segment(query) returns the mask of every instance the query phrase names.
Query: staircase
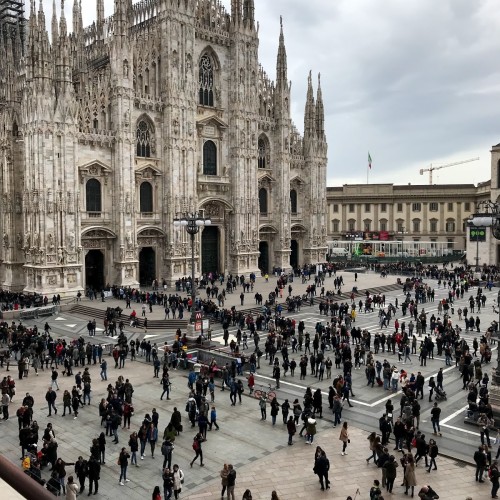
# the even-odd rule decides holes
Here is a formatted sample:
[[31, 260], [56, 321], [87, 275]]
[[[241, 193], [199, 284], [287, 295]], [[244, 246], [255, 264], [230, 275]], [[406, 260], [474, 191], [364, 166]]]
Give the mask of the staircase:
[[[184, 319], [150, 320], [148, 318], [148, 330], [171, 330], [175, 331], [180, 328], [183, 332], [187, 328], [188, 320]], [[105, 318], [105, 312], [107, 311], [101, 309], [78, 304], [74, 305], [70, 311], [73, 314], [84, 318], [88, 320], [101, 320], [101, 325]], [[123, 314], [117, 319], [123, 320], [125, 324], [129, 324], [129, 314]], [[144, 319], [138, 318], [138, 328], [144, 328]]]

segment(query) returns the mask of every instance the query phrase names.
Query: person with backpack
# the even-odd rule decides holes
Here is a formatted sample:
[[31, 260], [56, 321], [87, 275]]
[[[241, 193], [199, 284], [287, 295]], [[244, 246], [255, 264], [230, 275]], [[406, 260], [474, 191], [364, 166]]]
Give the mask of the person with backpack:
[[193, 463], [197, 460], [198, 456], [200, 459], [200, 466], [202, 467], [204, 466], [203, 459], [203, 455], [201, 443], [203, 442], [203, 438], [201, 434], [197, 433], [193, 440], [192, 447], [195, 452], [195, 456], [191, 462], [190, 461], [190, 465], [191, 469], [193, 467]]
[[162, 468], [165, 469], [166, 467], [170, 470], [171, 469], [172, 455], [174, 447], [173, 442], [169, 439], [165, 439], [162, 444], [161, 448], [161, 452], [164, 457], [163, 466]]
[[370, 489], [370, 500], [378, 500], [381, 498], [382, 494], [380, 487], [380, 483], [378, 480], [374, 480], [374, 484], [373, 485]]

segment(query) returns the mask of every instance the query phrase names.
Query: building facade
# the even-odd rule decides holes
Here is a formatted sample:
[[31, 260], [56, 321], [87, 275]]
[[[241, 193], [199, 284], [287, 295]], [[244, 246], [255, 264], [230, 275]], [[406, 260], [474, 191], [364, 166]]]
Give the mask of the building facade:
[[427, 185], [362, 184], [327, 187], [328, 219], [328, 240], [341, 240], [350, 239], [354, 233], [375, 233], [377, 240], [381, 232], [390, 240], [433, 242], [446, 242], [450, 248], [461, 250], [466, 249], [467, 220], [476, 209], [479, 188], [471, 184]]
[[216, 271], [241, 274], [323, 260], [327, 241], [326, 202], [327, 147], [324, 130], [324, 112], [320, 84], [315, 97], [310, 74], [302, 137], [290, 119], [291, 96], [282, 26], [279, 39], [275, 82], [269, 78], [258, 63], [259, 41], [252, 0], [232, 0], [230, 13], [216, 0], [146, 0], [133, 5], [131, 0], [115, 0], [114, 15], [105, 19], [103, 0], [96, 0], [96, 20], [90, 27], [82, 27], [81, 0], [74, 0], [71, 34], [62, 11], [59, 20], [54, 12], [49, 35], [41, 0], [38, 12], [32, 0], [23, 44], [18, 29], [1, 29], [0, 110], [0, 181], [4, 192], [0, 201], [1, 267], [0, 282], [5, 289], [68, 294], [89, 286], [150, 284], [153, 279], [171, 281], [191, 273], [190, 235], [173, 227], [173, 219], [180, 214], [199, 211], [213, 222], [195, 238], [196, 273]]

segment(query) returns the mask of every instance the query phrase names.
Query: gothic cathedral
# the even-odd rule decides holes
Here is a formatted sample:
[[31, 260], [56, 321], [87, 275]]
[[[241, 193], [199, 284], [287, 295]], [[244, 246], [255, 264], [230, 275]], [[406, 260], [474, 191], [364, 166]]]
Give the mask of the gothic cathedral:
[[49, 37], [41, 0], [38, 9], [32, 0], [26, 26], [2, 26], [0, 33], [0, 156], [2, 195], [0, 202], [1, 266], [0, 287], [16, 291], [71, 294], [90, 286], [99, 290], [108, 283], [131, 286], [150, 285], [154, 279], [170, 283], [191, 273], [191, 240], [185, 230], [174, 228], [174, 218], [184, 213], [199, 212], [213, 221], [198, 234], [195, 242], [196, 274], [210, 272], [245, 274], [323, 261], [326, 250], [326, 185], [327, 147], [324, 130], [324, 111], [319, 79], [315, 98], [310, 74], [302, 138], [290, 118], [291, 85], [287, 78], [287, 59], [281, 26], [274, 83], [258, 64], [258, 29], [254, 18], [254, 0], [232, 0], [230, 14], [218, 0], [144, 0], [133, 5], [131, 0], [115, 0], [113, 16], [104, 18], [104, 0], [97, 0], [96, 20], [91, 26], [83, 27], [80, 0], [74, 0], [71, 34], [62, 9], [59, 20], [54, 10]]

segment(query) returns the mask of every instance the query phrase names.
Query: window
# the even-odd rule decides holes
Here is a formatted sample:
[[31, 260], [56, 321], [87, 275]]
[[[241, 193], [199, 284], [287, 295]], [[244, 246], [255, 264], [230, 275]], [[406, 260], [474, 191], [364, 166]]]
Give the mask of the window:
[[433, 233], [437, 232], [438, 228], [438, 221], [435, 219], [431, 219], [430, 222], [430, 232], [434, 232]]
[[355, 231], [356, 225], [356, 224], [355, 220], [351, 219], [348, 222], [348, 231], [351, 232]]
[[371, 205], [370, 203], [366, 203], [365, 206], [365, 212], [369, 212], [371, 209]]
[[465, 202], [464, 205], [464, 210], [466, 211], [470, 211], [470, 202]]
[[429, 205], [429, 210], [437, 213], [439, 206], [437, 202], [431, 202]]
[[338, 233], [339, 231], [339, 221], [337, 220], [333, 220], [332, 223], [332, 232], [334, 233]]
[[387, 205], [386, 203], [382, 203], [381, 206], [380, 210], [382, 211], [380, 212], [387, 212]]
[[203, 148], [203, 175], [217, 175], [217, 149], [215, 143], [212, 141], [205, 141]]
[[140, 186], [140, 213], [153, 213], [153, 191], [151, 183], [147, 182], [143, 182]]
[[355, 211], [355, 204], [351, 204], [353, 203], [349, 204], [349, 211], [350, 213], [354, 213]]
[[416, 212], [420, 212], [421, 210], [421, 203], [417, 202], [418, 203], [413, 203], [412, 206], [412, 211]]
[[397, 227], [397, 232], [402, 233], [406, 232], [405, 231], [404, 222], [402, 221], [396, 221]]
[[333, 204], [333, 211], [334, 213], [338, 213], [339, 211], [339, 205], [337, 204]]
[[151, 157], [151, 153], [154, 152], [154, 148], [152, 146], [152, 129], [149, 123], [145, 120], [140, 120], [137, 125], [136, 134], [137, 147], [136, 152], [137, 157]]
[[448, 211], [453, 211], [453, 203], [451, 202], [450, 201], [447, 205]]
[[387, 231], [387, 221], [385, 220], [380, 220], [380, 231]]
[[401, 203], [397, 203], [397, 210], [398, 212], [402, 212], [403, 210], [403, 204]]
[[269, 168], [269, 164], [268, 160], [269, 150], [268, 146], [265, 140], [263, 139], [259, 139], [258, 144], [258, 168], [260, 168], [264, 169]]
[[101, 212], [102, 208], [101, 191], [101, 183], [96, 179], [89, 179], [86, 184], [86, 208], [87, 212]]
[[199, 70], [199, 104], [203, 106], [214, 106], [214, 102], [213, 95], [214, 74], [213, 67], [211, 59], [206, 52], [200, 59]]
[[259, 210], [261, 215], [267, 215], [268, 211], [267, 195], [267, 191], [264, 187], [259, 190]]
[[296, 214], [297, 212], [297, 191], [294, 189], [293, 188], [290, 192], [290, 198], [291, 212], [292, 214]]
[[446, 232], [455, 232], [455, 221], [453, 220], [448, 220], [446, 223]]
[[454, 239], [452, 238], [448, 238], [447, 241], [447, 248], [449, 249], [453, 249], [454, 243]]
[[414, 221], [413, 219], [413, 232], [416, 233], [420, 232], [420, 221], [419, 219], [415, 219]]
[[365, 220], [363, 224], [364, 224], [364, 231], [371, 231], [371, 222], [373, 221], [369, 220]]

